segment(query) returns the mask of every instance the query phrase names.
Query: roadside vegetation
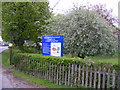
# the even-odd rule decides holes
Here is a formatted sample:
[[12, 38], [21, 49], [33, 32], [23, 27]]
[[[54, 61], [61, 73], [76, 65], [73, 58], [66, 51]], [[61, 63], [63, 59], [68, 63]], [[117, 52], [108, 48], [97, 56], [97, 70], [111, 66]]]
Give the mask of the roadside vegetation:
[[[60, 85], [54, 84], [51, 82], [50, 82], [47, 80], [41, 78], [37, 78], [35, 77], [24, 73], [16, 70], [11, 69], [14, 68], [14, 65], [10, 65], [9, 56], [9, 50], [10, 49], [6, 50], [2, 53], [2, 64], [4, 68], [9, 69], [9, 73], [10, 72], [16, 77], [21, 78], [29, 82], [33, 83], [37, 85], [41, 85], [47, 88], [79, 88], [77, 87], [73, 87]], [[13, 49], [14, 54], [18, 52], [20, 53], [21, 51], [17, 49]], [[84, 88], [83, 86], [82, 88]]]
[[[9, 71], [12, 72], [13, 75], [17, 77], [21, 78], [29, 82], [39, 85], [45, 86], [47, 88], [79, 88], [77, 87], [73, 87], [60, 85], [54, 84], [48, 80], [43, 79], [34, 77], [35, 76], [31, 76], [27, 74], [21, 72], [15, 71]], [[83, 88], [83, 87], [82, 86], [82, 88]]]
[[[31, 72], [34, 72], [31, 70], [37, 66], [35, 61], [53, 63], [57, 65], [63, 64], [64, 65], [75, 63], [79, 65], [84, 65], [89, 67], [104, 68], [114, 69], [118, 71], [120, 67], [118, 61], [118, 40], [117, 35], [116, 33], [119, 29], [114, 26], [114, 21], [115, 19], [111, 16], [110, 11], [106, 9], [103, 5], [98, 5], [90, 7], [85, 6], [75, 7], [68, 13], [66, 15], [62, 15], [60, 14], [55, 16], [49, 10], [48, 3], [46, 2], [33, 3], [31, 2], [14, 2], [10, 3], [8, 2], [4, 2], [3, 4], [2, 2], [3, 9], [2, 13], [3, 18], [3, 22], [2, 37], [4, 41], [10, 42], [9, 40], [9, 36], [11, 33], [13, 40], [13, 56], [12, 60], [13, 65], [9, 65], [9, 50], [4, 51], [2, 54], [2, 62], [4, 67], [7, 68], [11, 68], [15, 67], [24, 71], [27, 70]], [[41, 47], [40, 45], [41, 41], [41, 37], [47, 35], [60, 35], [60, 34], [64, 35], [64, 57], [60, 57], [46, 56], [41, 55]], [[32, 82], [36, 84], [45, 86], [49, 88], [71, 88], [68, 86], [64, 86], [53, 84], [53, 83], [46, 80], [40, 78], [36, 78], [33, 76], [31, 76], [19, 71], [9, 71], [11, 72], [16, 76], [24, 79], [30, 82]], [[26, 44], [25, 41], [32, 41], [33, 43], [31, 46]], [[28, 57], [31, 61], [30, 65], [27, 66], [27, 61], [25, 61]], [[39, 67], [40, 70], [43, 67]], [[22, 62], [20, 66], [19, 64]]]
[[[66, 69], [68, 68], [68, 64], [77, 63], [75, 64], [87, 66], [91, 68], [92, 66], [92, 68], [96, 67], [97, 69], [101, 68], [102, 69], [106, 68], [106, 70], [109, 69], [113, 70], [114, 68], [117, 72], [118, 71], [120, 67], [119, 66], [117, 63], [111, 63], [114, 61], [109, 61], [108, 57], [107, 59], [106, 57], [101, 59], [102, 58], [97, 57], [92, 59], [92, 58], [81, 59], [77, 57], [76, 58], [66, 57], [60, 57], [48, 56], [44, 56], [40, 54], [36, 54], [30, 53], [22, 52], [18, 49], [17, 48], [13, 48], [13, 57], [12, 61], [13, 65], [10, 65], [9, 62], [9, 50], [5, 50], [2, 54], [5, 58], [2, 59], [3, 63], [3, 65], [5, 68], [9, 68], [9, 69], [11, 73], [17, 77], [21, 78], [29, 82], [34, 83], [38, 85], [42, 85], [46, 87], [47, 88], [87, 88], [82, 86], [78, 87], [73, 87], [61, 85], [53, 84], [53, 82], [39, 77], [39, 78], [36, 77], [37, 73], [35, 74], [34, 70], [33, 68], [37, 68], [36, 62], [43, 63], [47, 62], [48, 63], [53, 63], [59, 67], [60, 64], [65, 65]], [[52, 67], [47, 67], [49, 66], [40, 65], [38, 69], [35, 70], [35, 71], [38, 70], [44, 70], [48, 68], [54, 68]], [[103, 62], [94, 62], [95, 58], [96, 59], [98, 58], [102, 60], [103, 60]], [[29, 59], [31, 63], [29, 64], [27, 63], [30, 63], [26, 61], [29, 60], [26, 58], [30, 58]], [[19, 70], [20, 71], [13, 70], [15, 69], [10, 69], [11, 68], [15, 68]], [[104, 61], [104, 59], [105, 59], [110, 62], [109, 63]], [[45, 67], [43, 69], [43, 66], [44, 66]]]

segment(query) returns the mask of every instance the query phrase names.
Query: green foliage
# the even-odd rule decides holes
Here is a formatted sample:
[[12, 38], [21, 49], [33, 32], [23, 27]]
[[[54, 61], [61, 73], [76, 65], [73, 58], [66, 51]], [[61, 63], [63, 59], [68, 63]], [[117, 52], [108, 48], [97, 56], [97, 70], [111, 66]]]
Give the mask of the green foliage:
[[9, 50], [6, 50], [2, 52], [2, 65], [6, 68], [10, 68], [11, 66], [10, 67], [9, 56]]
[[52, 18], [53, 23], [49, 25], [48, 29], [55, 33], [56, 34], [63, 34], [65, 38], [64, 39], [64, 45], [65, 53], [75, 53], [76, 55], [87, 56], [100, 55], [98, 54], [104, 55], [109, 54], [107, 55], [112, 55], [116, 52], [117, 48], [117, 35], [116, 37], [113, 33], [114, 30], [116, 29], [109, 25], [109, 23], [93, 10], [80, 7], [81, 8], [76, 8], [71, 11], [71, 12], [64, 16], [57, 16]]
[[[66, 86], [54, 84], [48, 81], [49, 80], [40, 79], [42, 78], [37, 78], [33, 76], [31, 76], [22, 72], [15, 71], [12, 69], [13, 70], [9, 69], [10, 73], [11, 71], [13, 75], [19, 78], [21, 78], [27, 81], [38, 85], [42, 85], [47, 88], [74, 88], [74, 87]], [[11, 68], [12, 68], [12, 67], [9, 62], [9, 50], [5, 50], [2, 54], [2, 55], [0, 55], [1, 56], [2, 56], [2, 65], [5, 67], [3, 68], [8, 68], [6, 69]], [[20, 50], [17, 50], [15, 47], [14, 49], [14, 53], [20, 53]], [[14, 61], [18, 63], [20, 62], [18, 61]], [[77, 88], [76, 86], [75, 89], [76, 88]], [[81, 88], [83, 88], [82, 86]]]
[[3, 23], [2, 36], [5, 41], [9, 41], [10, 36], [10, 32], [12, 32], [13, 36], [13, 41], [17, 46], [22, 47], [24, 43], [24, 40], [31, 40], [35, 42], [39, 41], [38, 40], [38, 36], [41, 36], [44, 31], [45, 27], [43, 26], [45, 25], [49, 22], [44, 21], [50, 18], [51, 13], [49, 11], [48, 3], [46, 2], [3, 2], [2, 5], [2, 15]]
[[[10, 71], [12, 72], [14, 76], [21, 78], [27, 81], [38, 85], [42, 85], [47, 88], [76, 88], [78, 87], [73, 87], [60, 85], [54, 84], [50, 82], [47, 80], [42, 79], [40, 78], [36, 78], [33, 76], [28, 75], [24, 73], [15, 71]], [[81, 88], [83, 88], [82, 86]], [[85, 88], [85, 87], [84, 86], [84, 88]]]
[[[38, 54], [32, 54], [18, 53], [19, 54], [15, 54], [13, 60], [14, 60], [14, 64], [16, 65], [20, 65], [19, 64], [23, 66], [21, 66], [19, 66], [26, 69], [26, 67], [23, 67], [27, 65], [23, 65], [25, 64], [25, 62], [30, 62], [29, 69], [32, 69], [34, 67], [35, 69], [36, 65], [37, 67], [36, 62], [45, 63], [50, 63], [55, 64], [55, 66], [50, 68], [59, 67], [59, 65], [65, 65], [66, 70], [68, 69], [68, 65], [75, 64], [77, 64], [83, 66], [83, 65], [86, 66], [99, 69], [99, 68], [104, 69], [104, 68], [108, 69], [110, 68], [111, 70], [114, 69], [118, 70], [119, 69], [119, 65], [115, 64], [117, 65], [113, 65], [109, 63], [96, 62], [96, 63], [90, 60], [82, 59], [78, 58], [74, 58], [60, 57], [49, 56], [45, 56]], [[44, 70], [46, 68], [47, 70], [48, 66], [47, 64], [44, 68], [43, 67], [42, 69], [43, 65], [40, 65], [39, 68], [40, 70]], [[19, 63], [21, 62], [22, 64]]]
[[[55, 72], [53, 71], [57, 69], [58, 71], [58, 76], [60, 79], [63, 75], [61, 71], [60, 72], [60, 67], [64, 65], [64, 71], [72, 70], [72, 65], [74, 66], [76, 64], [81, 66], [85, 66], [85, 69], [87, 65], [88, 69], [88, 71], [89, 71], [91, 67], [94, 71], [95, 67], [98, 71], [101, 67], [102, 72], [103, 71], [105, 67], [107, 72], [109, 68], [112, 71], [114, 68], [116, 71], [116, 78], [118, 77], [117, 74], [118, 76], [119, 67], [120, 69], [119, 65], [115, 65], [104, 63], [95, 63], [91, 61], [87, 60], [85, 60], [77, 58], [72, 58], [58, 57], [48, 56], [44, 56], [37, 54], [27, 54], [19, 53], [15, 55], [14, 56], [15, 59], [12, 60], [14, 60], [14, 64], [16, 68], [17, 68], [23, 72], [27, 73], [34, 76], [39, 75], [40, 72], [41, 74], [47, 72], [45, 71], [50, 71], [50, 73], [53, 73]], [[69, 78], [70, 78], [72, 84], [74, 83], [73, 81], [75, 78], [76, 74], [77, 75], [74, 71], [73, 75], [72, 72]], [[50, 80], [51, 82], [55, 82], [54, 80], [52, 81]], [[98, 79], [95, 81], [98, 82]], [[116, 79], [116, 84], [117, 84], [117, 80]], [[52, 78], [52, 74], [50, 75]], [[76, 72], [78, 72], [77, 70]], [[64, 84], [63, 82], [62, 84]]]
[[31, 47], [24, 47], [24, 50], [21, 52], [26, 53], [40, 53], [40, 50], [35, 49], [37, 48]]

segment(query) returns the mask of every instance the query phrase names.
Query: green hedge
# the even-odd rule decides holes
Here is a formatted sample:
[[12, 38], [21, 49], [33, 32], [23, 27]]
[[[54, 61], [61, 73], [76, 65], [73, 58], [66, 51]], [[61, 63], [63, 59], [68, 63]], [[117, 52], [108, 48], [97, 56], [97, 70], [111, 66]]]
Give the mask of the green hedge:
[[15, 65], [21, 62], [20, 61], [20, 60], [24, 60], [25, 63], [25, 59], [28, 59], [33, 61], [34, 62], [35, 61], [40, 62], [44, 62], [42, 63], [46, 62], [51, 63], [58, 65], [63, 64], [61, 65], [66, 65], [67, 67], [67, 65], [75, 63], [76, 64], [81, 65], [84, 66], [82, 65], [86, 66], [95, 68], [95, 67], [99, 69], [99, 68], [104, 69], [104, 68], [109, 69], [109, 67], [112, 71], [114, 69], [118, 71], [119, 69], [120, 71], [120, 65], [114, 65], [106, 63], [94, 63], [93, 61], [81, 59], [79, 58], [73, 58], [61, 57], [47, 56], [46, 55], [44, 56], [40, 54], [35, 54], [21, 53], [17, 53], [19, 54], [14, 54], [13, 58], [13, 62]]
[[[64, 70], [67, 71], [68, 71], [69, 67], [69, 65], [74, 64], [80, 65], [82, 66], [86, 66], [84, 67], [88, 66], [88, 68], [92, 68], [95, 69], [93, 68], [100, 69], [101, 67], [102, 71], [105, 67], [108, 71], [109, 68], [111, 71], [114, 69], [117, 71], [116, 74], [116, 79], [118, 78], [118, 70], [120, 69], [120, 65], [114, 65], [106, 63], [95, 63], [92, 61], [78, 58], [74, 58], [60, 57], [48, 56], [44, 56], [39, 54], [35, 54], [21, 53], [16, 53], [18, 54], [14, 54], [13, 59], [13, 61], [12, 61], [16, 68], [20, 69], [19, 70], [32, 75], [37, 75], [39, 71], [40, 72], [44, 72], [48, 70], [51, 70], [55, 68], [59, 68], [61, 66], [59, 65], [64, 65]], [[116, 80], [116, 84], [117, 84], [118, 80]], [[53, 65], [53, 66], [51, 65], [52, 63]], [[61, 73], [58, 74], [61, 75]]]

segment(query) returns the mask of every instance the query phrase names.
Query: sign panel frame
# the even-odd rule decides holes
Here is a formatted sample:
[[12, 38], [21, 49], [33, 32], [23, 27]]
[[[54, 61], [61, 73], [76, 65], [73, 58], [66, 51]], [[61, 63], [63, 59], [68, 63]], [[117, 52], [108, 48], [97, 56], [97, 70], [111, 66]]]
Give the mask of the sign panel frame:
[[42, 36], [42, 55], [47, 55], [56, 56], [63, 57], [63, 42], [64, 36], [62, 35], [55, 35], [53, 36]]

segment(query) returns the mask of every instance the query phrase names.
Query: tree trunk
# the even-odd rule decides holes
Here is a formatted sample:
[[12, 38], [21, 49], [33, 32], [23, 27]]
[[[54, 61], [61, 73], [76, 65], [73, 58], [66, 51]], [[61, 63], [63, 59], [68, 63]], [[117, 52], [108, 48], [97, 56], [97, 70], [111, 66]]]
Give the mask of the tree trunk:
[[75, 52], [73, 50], [72, 57], [75, 57]]
[[78, 53], [78, 57], [81, 58], [85, 59], [84, 58], [86, 57], [82, 54]]
[[18, 40], [14, 40], [15, 45], [19, 47], [20, 51], [21, 50], [25, 49], [23, 48], [24, 40], [23, 40], [19, 38]]

